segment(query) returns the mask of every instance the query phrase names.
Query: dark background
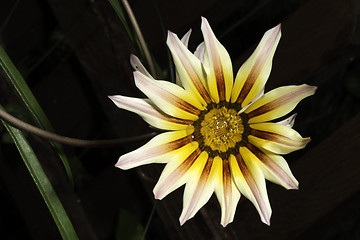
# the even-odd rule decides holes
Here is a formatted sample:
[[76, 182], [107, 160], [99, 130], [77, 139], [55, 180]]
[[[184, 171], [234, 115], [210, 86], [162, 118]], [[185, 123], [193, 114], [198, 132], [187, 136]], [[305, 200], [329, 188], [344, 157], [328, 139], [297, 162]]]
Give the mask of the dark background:
[[[304, 136], [311, 136], [312, 141], [305, 149], [285, 156], [300, 183], [300, 191], [288, 191], [268, 182], [269, 196], [273, 211], [270, 227], [262, 224], [254, 207], [246, 200], [240, 201], [233, 223], [224, 229], [220, 224], [220, 209], [214, 196], [202, 210], [182, 227], [178, 224], [182, 203], [182, 187], [157, 204], [147, 235], [147, 239], [360, 239], [360, 183], [359, 179], [360, 163], [358, 152], [360, 145], [360, 62], [359, 53], [360, 45], [359, 16], [360, 2], [355, 0], [270, 0], [196, 1], [136, 0], [130, 2], [151, 51], [165, 80], [171, 78], [164, 30], [168, 29], [181, 36], [191, 27], [193, 31], [189, 46], [192, 51], [201, 41], [200, 16], [206, 17], [219, 39], [228, 50], [236, 71], [251, 53], [265, 31], [281, 22], [283, 35], [274, 58], [273, 70], [267, 85], [267, 90], [283, 85], [308, 83], [319, 87], [315, 95], [301, 102], [297, 108], [298, 115], [294, 128]], [[132, 96], [143, 96], [134, 86], [129, 59], [131, 52], [140, 56], [108, 1], [94, 0], [22, 0], [18, 1], [0, 0], [0, 42], [24, 77], [52, 123], [58, 134], [85, 139], [106, 139], [135, 136], [153, 131], [142, 119], [134, 114], [116, 108], [106, 96], [117, 94]], [[75, 180], [74, 189], [69, 185], [61, 162], [46, 140], [27, 135], [66, 209], [81, 239], [115, 239], [118, 231], [123, 230], [122, 217], [127, 216], [128, 222], [145, 226], [154, 204], [152, 190], [163, 166], [152, 165], [126, 171], [113, 167], [119, 156], [142, 145], [145, 141], [123, 145], [113, 148], [81, 148], [65, 146]], [[1, 125], [0, 167], [0, 239], [61, 239], [57, 229], [35, 185], [5, 130]], [[0, 102], [12, 114], [28, 122], [34, 123], [2, 71], [0, 77]]]

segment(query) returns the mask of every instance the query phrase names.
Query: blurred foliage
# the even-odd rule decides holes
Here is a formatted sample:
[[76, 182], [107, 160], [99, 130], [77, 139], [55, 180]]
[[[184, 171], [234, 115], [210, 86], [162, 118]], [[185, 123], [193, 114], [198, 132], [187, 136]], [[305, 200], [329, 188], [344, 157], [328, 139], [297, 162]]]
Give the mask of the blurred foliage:
[[125, 209], [120, 209], [118, 217], [118, 220], [116, 230], [116, 240], [139, 240], [143, 239], [143, 236], [144, 230], [140, 222], [135, 215], [131, 213]]

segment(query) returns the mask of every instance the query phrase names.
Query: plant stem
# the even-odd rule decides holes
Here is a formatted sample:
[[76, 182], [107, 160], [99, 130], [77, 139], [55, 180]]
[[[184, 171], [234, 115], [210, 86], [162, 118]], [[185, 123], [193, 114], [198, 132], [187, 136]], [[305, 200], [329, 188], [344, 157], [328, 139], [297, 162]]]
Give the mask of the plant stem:
[[144, 39], [141, 31], [134, 14], [127, 0], [122, 0], [122, 2], [126, 11], [128, 14], [130, 21], [139, 40], [141, 46], [144, 52], [145, 57], [147, 62], [149, 66], [149, 69], [153, 77], [156, 78], [156, 73], [153, 61], [152, 60], [149, 50], [146, 43]]
[[104, 140], [86, 140], [67, 137], [56, 134], [36, 127], [29, 124], [18, 119], [6, 112], [0, 109], [0, 118], [4, 119], [16, 127], [41, 137], [58, 142], [63, 144], [75, 146], [80, 147], [113, 147], [118, 146], [121, 144], [143, 140], [150, 138], [157, 134], [154, 132], [138, 136], [125, 138]]

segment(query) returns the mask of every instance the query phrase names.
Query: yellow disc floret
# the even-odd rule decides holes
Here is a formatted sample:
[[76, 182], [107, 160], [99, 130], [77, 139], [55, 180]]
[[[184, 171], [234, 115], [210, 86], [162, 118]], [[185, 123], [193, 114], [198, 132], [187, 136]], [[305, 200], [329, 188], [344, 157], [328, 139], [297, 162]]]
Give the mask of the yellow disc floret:
[[229, 149], [235, 147], [236, 143], [241, 142], [244, 129], [241, 117], [237, 113], [234, 109], [230, 109], [225, 107], [219, 108], [214, 108], [207, 112], [201, 122], [201, 127], [200, 131], [203, 137], [204, 144], [209, 147], [214, 151], [225, 152]]

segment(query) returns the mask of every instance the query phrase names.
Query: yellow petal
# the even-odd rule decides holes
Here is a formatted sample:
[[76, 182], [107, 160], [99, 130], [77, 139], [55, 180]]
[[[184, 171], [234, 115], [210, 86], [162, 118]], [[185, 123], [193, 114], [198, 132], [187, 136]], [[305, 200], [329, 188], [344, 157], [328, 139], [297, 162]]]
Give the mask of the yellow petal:
[[205, 87], [205, 77], [203, 74], [202, 64], [199, 59], [192, 54], [184, 45], [178, 38], [174, 33], [168, 32], [168, 36], [167, 43], [170, 50], [172, 54], [178, 76], [181, 81], [182, 85], [186, 89], [191, 92], [196, 96], [197, 100], [201, 102], [202, 105], [207, 105], [211, 103], [211, 99]]
[[108, 96], [118, 107], [138, 114], [147, 122], [151, 125], [157, 128], [167, 130], [178, 130], [185, 129], [193, 122], [190, 120], [186, 120], [173, 117], [166, 114], [155, 108], [149, 99], [143, 99], [121, 96], [120, 94], [115, 96]]
[[180, 218], [180, 225], [183, 225], [186, 221], [194, 216], [198, 212], [200, 208], [206, 204], [212, 195], [214, 191], [216, 182], [216, 178], [214, 176], [216, 168], [213, 164], [215, 160], [206, 153], [199, 156], [197, 161], [202, 162], [204, 166], [201, 171], [192, 178], [190, 178], [185, 187], [183, 198], [183, 209]]
[[295, 113], [285, 119], [278, 122], [277, 123], [285, 126], [292, 127], [293, 127], [297, 113]]
[[237, 74], [235, 80], [234, 86], [232, 92], [231, 98], [231, 102], [236, 102], [240, 104], [244, 107], [253, 101], [255, 97], [259, 95], [259, 94], [264, 87], [267, 80], [270, 74], [272, 65], [272, 60], [277, 46], [281, 36], [280, 24], [275, 27], [267, 31], [264, 35], [254, 52], [246, 62], [242, 65]]
[[247, 144], [246, 147], [248, 154], [252, 157], [254, 164], [256, 164], [262, 168], [265, 175], [268, 179], [283, 186], [287, 189], [298, 189], [298, 183], [292, 174], [285, 160], [280, 156], [267, 151], [261, 150], [250, 144]]
[[218, 103], [220, 101], [228, 101], [230, 100], [232, 85], [233, 87], [233, 78], [232, 63], [229, 55], [225, 48], [221, 44], [217, 39], [212, 30], [207, 20], [202, 17], [202, 22], [201, 29], [203, 34], [205, 46], [204, 66], [207, 76], [207, 81], [209, 90], [214, 102]]
[[[270, 181], [280, 185], [287, 189], [298, 189], [298, 187], [299, 183], [293, 175], [286, 161], [282, 156], [268, 152], [265, 152], [267, 156], [271, 159], [273, 163], [277, 165], [288, 177], [289, 178], [285, 178], [281, 176], [280, 171], [276, 170], [276, 167], [272, 167], [271, 164], [261, 165], [264, 167], [263, 171], [266, 179]], [[291, 181], [288, 180], [290, 179]]]
[[216, 195], [221, 207], [221, 223], [223, 227], [224, 227], [233, 221], [236, 210], [237, 205], [240, 198], [240, 193], [236, 186], [232, 180], [231, 172], [230, 167], [229, 161], [226, 159], [222, 159], [219, 157], [214, 158], [221, 162], [221, 168], [218, 174], [219, 174], [218, 180], [216, 185], [215, 190]]
[[317, 88], [315, 87], [304, 84], [297, 86], [290, 86], [280, 87], [266, 93], [260, 98], [249, 106], [245, 111], [245, 112], [249, 118], [249, 124], [253, 123], [264, 122], [272, 120], [283, 116], [287, 114], [294, 109], [297, 104], [303, 99], [314, 94]]
[[254, 145], [261, 148], [275, 153], [282, 154], [286, 154], [296, 150], [303, 149], [310, 140], [310, 138], [302, 138], [300, 134], [291, 128], [277, 123], [258, 123], [256, 124], [250, 124], [250, 134], [248, 137], [249, 142]]
[[171, 158], [167, 155], [176, 155], [180, 152], [182, 147], [186, 145], [192, 141], [189, 131], [185, 130], [180, 130], [178, 131], [166, 132], [158, 135], [151, 139], [148, 143], [141, 147], [133, 151], [121, 156], [115, 166], [124, 169], [128, 169], [147, 164], [152, 163], [166, 163]]
[[198, 147], [198, 142], [191, 142], [185, 146], [175, 155], [171, 158], [165, 167], [156, 185], [153, 190], [154, 195], [156, 199], [162, 199], [170, 193], [176, 189], [184, 184], [197, 174], [203, 167], [205, 161], [201, 161], [202, 157], [201, 157], [199, 162], [198, 159], [202, 152]]
[[138, 72], [134, 72], [135, 82], [136, 86], [156, 104], [156, 106], [166, 113], [174, 117], [190, 120], [197, 120], [199, 114], [203, 108], [200, 102], [191, 94], [182, 88], [172, 83], [165, 81], [155, 80], [148, 77], [137, 71]]
[[232, 176], [237, 187], [241, 193], [253, 203], [258, 212], [260, 216], [262, 221], [268, 225], [270, 225], [271, 209], [270, 204], [268, 199], [264, 176], [259, 166], [253, 160], [253, 156], [246, 147], [240, 147], [240, 153], [235, 156], [230, 155], [230, 164]]

